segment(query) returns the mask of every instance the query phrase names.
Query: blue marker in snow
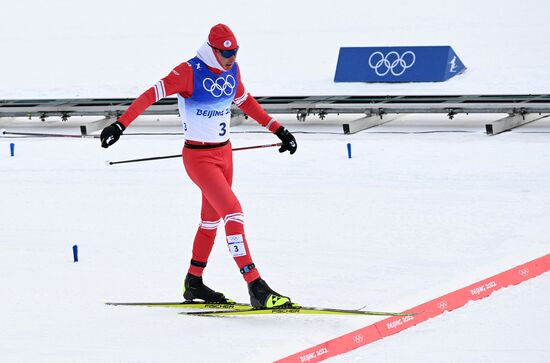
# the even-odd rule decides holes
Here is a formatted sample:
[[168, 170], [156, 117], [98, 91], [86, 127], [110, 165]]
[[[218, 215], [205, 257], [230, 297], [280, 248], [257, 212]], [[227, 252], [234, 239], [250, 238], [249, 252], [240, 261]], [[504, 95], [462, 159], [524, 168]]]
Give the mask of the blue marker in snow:
[[77, 245], [73, 245], [73, 256], [74, 262], [78, 262], [78, 247]]
[[10, 143], [10, 151], [11, 157], [14, 157], [14, 150], [15, 146], [14, 143]]
[[348, 157], [349, 158], [353, 157], [351, 155], [351, 143], [347, 143], [347, 147]]

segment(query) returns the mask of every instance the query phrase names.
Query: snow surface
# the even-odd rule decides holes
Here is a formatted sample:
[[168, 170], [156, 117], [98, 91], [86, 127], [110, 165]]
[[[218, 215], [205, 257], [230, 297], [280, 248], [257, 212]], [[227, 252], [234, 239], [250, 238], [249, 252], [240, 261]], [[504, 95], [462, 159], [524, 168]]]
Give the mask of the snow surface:
[[[549, 2], [539, 0], [465, 0], [450, 3], [434, 0], [377, 2], [354, 0], [326, 1], [303, 1], [281, 0], [271, 2], [236, 0], [229, 3], [216, 0], [209, 1], [207, 7], [202, 2], [106, 0], [87, 1], [53, 0], [45, 2], [36, 0], [21, 0], [2, 2], [3, 19], [0, 23], [0, 99], [9, 98], [135, 97], [162, 78], [176, 65], [192, 57], [205, 40], [211, 25], [221, 22], [229, 24], [237, 35], [240, 46], [239, 58], [243, 79], [249, 91], [256, 95], [367, 94], [487, 94], [550, 93], [550, 58], [548, 52], [548, 26]], [[467, 73], [443, 83], [393, 84], [332, 83], [340, 46], [384, 46], [388, 45], [451, 45], [468, 68]]]
[[[494, 115], [460, 115], [451, 122], [439, 116], [411, 116], [352, 136], [342, 135], [339, 119], [301, 123], [282, 118], [298, 139], [299, 151], [292, 156], [268, 149], [235, 152], [235, 190], [245, 210], [247, 235], [256, 264], [272, 287], [303, 304], [378, 310], [403, 310], [550, 252], [548, 216], [550, 201], [550, 121], [540, 121], [492, 138], [484, 134], [483, 126]], [[181, 151], [181, 136], [136, 136], [137, 131], [180, 132], [179, 127], [150, 120], [134, 124], [116, 145], [104, 151], [96, 139], [0, 138], [0, 188], [2, 195], [0, 246], [0, 362], [270, 362], [377, 321], [375, 317], [287, 316], [212, 318], [180, 316], [172, 309], [108, 307], [106, 301], [178, 300], [199, 216], [200, 196], [196, 187], [189, 181], [179, 159], [109, 166], [104, 161], [173, 154]], [[465, 1], [451, 5], [433, 1], [375, 3], [343, 1], [306, 3], [282, 1], [269, 5], [258, 2], [208, 3], [223, 9], [224, 17], [196, 2], [76, 2], [58, 0], [9, 2], [1, 6], [6, 16], [0, 24], [0, 98], [135, 97], [175, 65], [193, 55], [211, 25], [222, 20], [234, 28], [242, 48], [239, 58], [247, 88], [256, 95], [299, 94], [548, 93], [550, 53], [545, 32], [549, 3], [538, 1]], [[333, 359], [337, 361], [398, 362], [550, 362], [548, 339], [550, 279], [549, 273], [370, 345]], [[451, 44], [469, 68], [466, 73], [442, 84], [332, 84], [338, 46]], [[236, 300], [247, 301], [247, 289], [227, 250], [221, 229], [204, 280]], [[274, 142], [275, 138], [249, 123], [233, 128], [232, 142], [235, 147]], [[74, 124], [51, 120], [35, 128], [37, 121], [6, 120], [2, 128], [44, 132], [79, 132]], [[79, 245], [80, 261], [73, 264], [71, 247]], [[352, 143], [353, 159], [346, 156], [346, 143]], [[9, 157], [9, 144], [14, 142], [16, 157]]]

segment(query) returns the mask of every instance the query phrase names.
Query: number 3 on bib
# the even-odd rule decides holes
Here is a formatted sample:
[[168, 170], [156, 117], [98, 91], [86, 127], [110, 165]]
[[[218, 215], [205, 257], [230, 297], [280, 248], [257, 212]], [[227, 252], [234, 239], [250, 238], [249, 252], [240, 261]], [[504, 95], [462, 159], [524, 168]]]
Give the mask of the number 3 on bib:
[[221, 128], [221, 132], [220, 130], [219, 136], [223, 136], [225, 135], [227, 130], [226, 129], [226, 123], [220, 123], [219, 125]]
[[246, 253], [246, 248], [245, 248], [243, 236], [239, 234], [240, 235], [233, 235], [227, 236], [227, 241], [229, 249], [233, 257], [237, 257], [244, 256], [248, 253]]

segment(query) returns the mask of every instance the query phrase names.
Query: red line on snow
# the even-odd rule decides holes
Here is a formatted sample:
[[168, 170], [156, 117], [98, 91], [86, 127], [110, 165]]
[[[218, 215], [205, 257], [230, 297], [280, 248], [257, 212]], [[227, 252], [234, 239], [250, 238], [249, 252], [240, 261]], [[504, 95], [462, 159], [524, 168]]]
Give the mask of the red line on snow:
[[393, 317], [382, 320], [373, 324], [341, 336], [276, 361], [276, 363], [306, 363], [318, 362], [342, 354], [392, 335], [402, 331], [441, 314], [446, 311], [451, 311], [463, 306], [470, 301], [479, 300], [488, 296], [497, 290], [512, 285], [517, 285], [525, 281], [550, 271], [550, 254], [541, 257], [488, 278], [409, 309], [406, 313], [419, 313], [413, 316]]

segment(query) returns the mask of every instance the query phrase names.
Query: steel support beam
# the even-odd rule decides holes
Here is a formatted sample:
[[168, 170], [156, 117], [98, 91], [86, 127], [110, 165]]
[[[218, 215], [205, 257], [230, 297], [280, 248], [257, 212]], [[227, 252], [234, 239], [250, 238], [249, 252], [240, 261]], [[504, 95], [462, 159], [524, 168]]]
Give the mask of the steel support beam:
[[369, 115], [350, 122], [343, 125], [344, 134], [353, 134], [363, 130], [367, 129], [387, 123], [396, 119], [400, 115], [384, 115], [383, 116], [377, 115]]
[[241, 113], [236, 113], [231, 115], [230, 124], [230, 126], [236, 126], [242, 124], [246, 119], [245, 115]]
[[118, 119], [115, 117], [105, 117], [105, 118], [91, 122], [85, 124], [80, 126], [81, 135], [84, 136], [88, 135], [90, 133], [103, 129], [106, 125], [116, 121]]
[[550, 116], [550, 114], [514, 114], [485, 125], [487, 135], [495, 135], [512, 129], [541, 119]]

